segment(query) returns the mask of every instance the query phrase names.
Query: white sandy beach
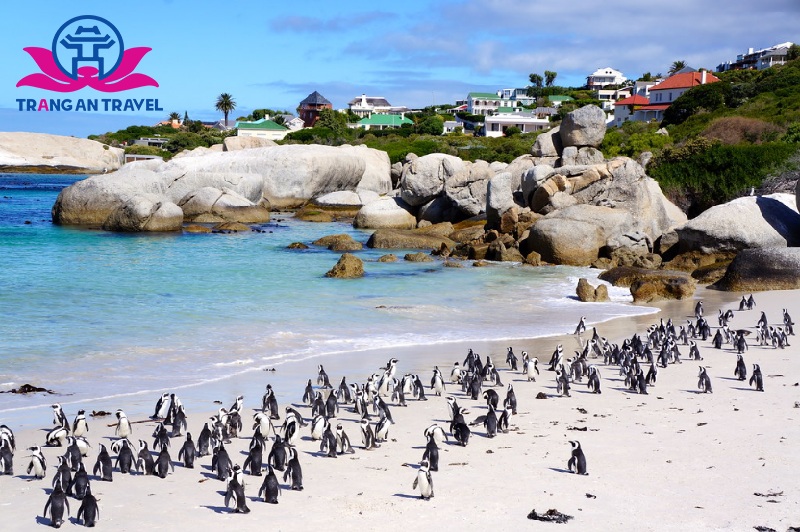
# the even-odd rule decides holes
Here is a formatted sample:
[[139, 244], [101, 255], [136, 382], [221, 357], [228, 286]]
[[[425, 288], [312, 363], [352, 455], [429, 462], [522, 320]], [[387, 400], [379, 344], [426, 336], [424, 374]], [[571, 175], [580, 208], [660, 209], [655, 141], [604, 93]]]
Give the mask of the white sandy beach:
[[[426, 402], [409, 399], [407, 408], [392, 407], [395, 424], [379, 450], [363, 451], [357, 417], [348, 404], [338, 416], [356, 449], [355, 454], [324, 458], [304, 427], [298, 447], [304, 475], [304, 491], [291, 491], [285, 481], [279, 505], [270, 505], [255, 497], [264, 477], [246, 477], [249, 515], [234, 514], [224, 506], [225, 484], [212, 477], [209, 457], [200, 458], [193, 471], [176, 462], [183, 438], [172, 439], [171, 452], [176, 470], [165, 478], [114, 473], [113, 483], [91, 479], [92, 489], [100, 504], [100, 528], [119, 530], [185, 530], [228, 526], [282, 530], [406, 529], [416, 527], [467, 530], [571, 529], [576, 530], [750, 530], [760, 525], [783, 531], [800, 525], [800, 409], [794, 406], [800, 399], [800, 342], [791, 336], [789, 348], [782, 350], [752, 345], [744, 357], [750, 374], [753, 362], [762, 366], [765, 381], [763, 394], [734, 378], [735, 353], [730, 346], [715, 351], [709, 342], [700, 342], [703, 362], [687, 361], [688, 347], [681, 347], [684, 363], [663, 368], [647, 396], [628, 392], [616, 368], [602, 366], [602, 395], [590, 394], [584, 384], [574, 383], [571, 398], [556, 397], [554, 375], [545, 365], [557, 343], [563, 342], [567, 356], [579, 345], [574, 336], [509, 343], [518, 355], [525, 349], [539, 358], [541, 374], [534, 383], [504, 366], [506, 344], [452, 345], [357, 354], [322, 360], [335, 387], [352, 356], [368, 357], [376, 372], [392, 356], [399, 358], [398, 373], [418, 372], [427, 385], [435, 364], [447, 375], [454, 361], [462, 362], [469, 347], [495, 361], [504, 385], [496, 391], [504, 399], [508, 382], [513, 384], [520, 406], [509, 433], [487, 439], [483, 427], [475, 427], [467, 448], [447, 443], [440, 450], [440, 470], [433, 473], [435, 498], [424, 502], [411, 487], [426, 443], [422, 430], [435, 422], [448, 429], [446, 399], [430, 393]], [[44, 448], [48, 463], [47, 478], [33, 481], [26, 473], [30, 445], [42, 445], [53, 418], [49, 409], [29, 412], [41, 429], [16, 430], [15, 476], [0, 476], [0, 514], [3, 530], [36, 530], [50, 523], [42, 515], [61, 448]], [[664, 317], [681, 324], [693, 316], [694, 301], [664, 303], [660, 314], [599, 324], [598, 333], [617, 343]], [[762, 310], [773, 325], [780, 325], [782, 307], [800, 317], [799, 292], [756, 293], [757, 309], [735, 314], [731, 328], [754, 328]], [[259, 405], [269, 372], [229, 386], [245, 396], [245, 431], [228, 448], [234, 463], [242, 464], [252, 431], [249, 416]], [[89, 419], [92, 453], [84, 460], [89, 471], [94, 465], [98, 443], [111, 443], [113, 417]], [[228, 408], [236, 393], [197, 405], [184, 401], [195, 439], [219, 399]], [[132, 422], [147, 419], [158, 396], [137, 402], [90, 405], [87, 411], [125, 409]], [[719, 301], [733, 301], [723, 308], [738, 308], [738, 295], [701, 291], [710, 324], [715, 327]], [[580, 440], [587, 458], [589, 476], [569, 474], [570, 440]], [[300, 402], [306, 379], [316, 377], [316, 359], [298, 370], [294, 403], [307, 420], [311, 409]], [[543, 513], [552, 508], [574, 517], [565, 526], [526, 519], [531, 509]], [[468, 400], [459, 388], [448, 386], [447, 392], [470, 410], [467, 422], [486, 411], [485, 402]], [[697, 394], [698, 363], [708, 367], [714, 394]], [[152, 448], [154, 422], [135, 423], [133, 439], [146, 439]], [[75, 528], [79, 501], [70, 498], [71, 520], [63, 528]], [[363, 382], [367, 375], [347, 374], [348, 382]], [[540, 391], [548, 395], [546, 400], [534, 399]], [[70, 422], [76, 412], [67, 409]], [[565, 324], [568, 333], [575, 324]]]

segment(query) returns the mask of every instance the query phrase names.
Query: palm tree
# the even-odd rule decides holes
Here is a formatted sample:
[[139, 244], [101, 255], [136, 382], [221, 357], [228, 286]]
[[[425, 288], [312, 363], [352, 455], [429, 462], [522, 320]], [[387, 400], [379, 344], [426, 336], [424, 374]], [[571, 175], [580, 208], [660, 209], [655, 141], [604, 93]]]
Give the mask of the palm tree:
[[180, 118], [180, 116], [178, 112], [171, 112], [168, 119], [171, 121], [179, 120]]
[[222, 93], [217, 97], [215, 108], [224, 114], [225, 126], [228, 127], [228, 116], [231, 111], [235, 110], [236, 106], [236, 103], [233, 98], [229, 93]]
[[673, 62], [668, 72], [670, 76], [675, 74], [686, 67], [687, 65], [685, 61], [683, 60], [678, 60]]

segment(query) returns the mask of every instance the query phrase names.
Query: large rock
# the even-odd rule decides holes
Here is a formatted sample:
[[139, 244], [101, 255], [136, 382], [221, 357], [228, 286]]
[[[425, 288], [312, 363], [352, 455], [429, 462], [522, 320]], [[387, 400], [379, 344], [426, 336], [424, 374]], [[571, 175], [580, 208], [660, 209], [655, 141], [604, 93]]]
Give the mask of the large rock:
[[334, 267], [325, 274], [326, 277], [337, 278], [342, 278], [349, 279], [363, 277], [364, 275], [363, 261], [354, 255], [349, 253], [344, 253]]
[[353, 239], [353, 237], [348, 234], [338, 234], [334, 235], [328, 235], [318, 239], [313, 242], [314, 245], [321, 246], [333, 251], [354, 251], [361, 250], [363, 247], [361, 243]]
[[603, 140], [606, 132], [606, 117], [604, 112], [598, 107], [594, 105], [588, 105], [577, 109], [567, 114], [561, 122], [559, 134], [564, 147], [574, 146], [577, 147], [599, 147]]
[[430, 234], [420, 230], [413, 230], [407, 231], [384, 229], [378, 229], [371, 236], [365, 245], [370, 248], [387, 249], [415, 249], [440, 250], [443, 245], [450, 249], [455, 248], [455, 242], [446, 237], [431, 233]]
[[493, 168], [485, 161], [478, 160], [471, 164], [466, 163], [461, 171], [449, 177], [444, 184], [444, 196], [452, 202], [466, 218], [475, 216], [485, 211], [486, 205], [487, 183], [495, 174]]
[[185, 221], [199, 223], [215, 223], [227, 221], [245, 223], [265, 223], [270, 220], [269, 203], [264, 199], [257, 205], [233, 191], [228, 189], [222, 190], [211, 187], [205, 187], [188, 194], [177, 205], [182, 208]]
[[513, 197], [512, 178], [512, 173], [503, 171], [492, 178], [488, 181], [486, 199], [487, 229], [498, 229], [500, 226], [500, 220], [503, 214], [515, 206]]
[[411, 229], [416, 227], [417, 221], [414, 215], [409, 212], [410, 207], [400, 198], [387, 197], [383, 197], [376, 201], [372, 202], [366, 205], [359, 210], [352, 225], [357, 228], [372, 229], [384, 228], [403, 229]]
[[100, 173], [111, 172], [121, 167], [124, 161], [124, 150], [110, 147], [96, 141], [72, 137], [38, 133], [12, 132], [0, 132], [0, 171], [5, 172], [70, 173]]
[[640, 268], [623, 266], [610, 269], [600, 274], [599, 279], [609, 282], [615, 286], [629, 287], [635, 302], [649, 302], [672, 299], [686, 299], [691, 297], [694, 293], [696, 286], [695, 280], [685, 272], [666, 270], [652, 270]]
[[391, 176], [391, 165], [388, 153], [382, 150], [372, 149], [364, 145], [354, 146], [344, 145], [337, 148], [341, 151], [362, 160], [365, 166], [362, 176], [355, 189], [360, 194], [371, 192], [381, 195], [389, 193], [393, 188]]
[[713, 286], [718, 289], [727, 291], [748, 292], [776, 290], [800, 289], [800, 248], [760, 248], [748, 249], [740, 251], [728, 267], [722, 279]]
[[800, 214], [798, 214], [796, 196], [791, 194], [774, 194], [766, 196], [750, 196], [738, 198], [724, 204], [712, 207], [676, 230], [679, 238], [679, 249], [684, 252], [696, 250], [705, 253], [713, 253], [754, 248], [783, 247], [794, 247], [800, 245]]
[[454, 156], [436, 153], [416, 158], [409, 164], [404, 169], [400, 184], [402, 199], [411, 206], [420, 206], [428, 203], [444, 191], [445, 183], [448, 179], [462, 172], [467, 171], [465, 162]]
[[560, 157], [563, 147], [560, 132], [560, 125], [538, 135], [535, 140], [530, 153], [535, 157]]
[[181, 231], [183, 222], [183, 212], [180, 207], [172, 203], [160, 201], [160, 196], [142, 194], [130, 198], [114, 210], [103, 224], [103, 229], [111, 231], [132, 232], [138, 232], [145, 231], [152, 232]]
[[277, 143], [269, 139], [253, 136], [230, 136], [223, 139], [222, 151], [233, 151], [256, 148], [277, 146]]

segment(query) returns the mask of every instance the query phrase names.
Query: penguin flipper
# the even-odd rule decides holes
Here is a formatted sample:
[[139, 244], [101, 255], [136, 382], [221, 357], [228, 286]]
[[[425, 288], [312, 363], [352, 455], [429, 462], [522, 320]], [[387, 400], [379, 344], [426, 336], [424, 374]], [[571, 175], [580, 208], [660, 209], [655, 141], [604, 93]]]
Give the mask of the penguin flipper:
[[[417, 489], [418, 483], [418, 478], [415, 478], [412, 487], [413, 490]], [[48, 503], [49, 505], [49, 500]]]

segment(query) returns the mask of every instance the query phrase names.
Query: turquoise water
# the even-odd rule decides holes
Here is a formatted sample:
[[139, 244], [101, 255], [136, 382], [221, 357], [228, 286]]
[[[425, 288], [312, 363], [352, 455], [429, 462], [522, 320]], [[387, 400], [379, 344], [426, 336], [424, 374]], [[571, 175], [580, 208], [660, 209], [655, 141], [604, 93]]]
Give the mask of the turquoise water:
[[[597, 278], [594, 270], [564, 267], [533, 268], [501, 263], [484, 268], [444, 268], [441, 263], [375, 262], [386, 250], [366, 250], [357, 253], [365, 262], [366, 277], [356, 280], [326, 279], [324, 275], [338, 260], [340, 254], [314, 247], [303, 251], [286, 249], [294, 241], [309, 243], [325, 234], [348, 233], [365, 243], [370, 233], [353, 229], [349, 224], [312, 224], [278, 214], [258, 232], [243, 234], [118, 234], [53, 226], [49, 211], [60, 189], [77, 179], [73, 176], [0, 174], [0, 391], [28, 383], [70, 394], [70, 402], [175, 388], [228, 379], [240, 373], [373, 348], [478, 340], [528, 338], [569, 332], [588, 308], [573, 297], [578, 277]], [[613, 303], [591, 305], [593, 322], [650, 311], [625, 304], [630, 298], [626, 291], [611, 290]], [[23, 397], [0, 393], [0, 419], [14, 410], [52, 402], [47, 396]]]

